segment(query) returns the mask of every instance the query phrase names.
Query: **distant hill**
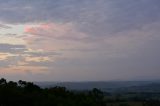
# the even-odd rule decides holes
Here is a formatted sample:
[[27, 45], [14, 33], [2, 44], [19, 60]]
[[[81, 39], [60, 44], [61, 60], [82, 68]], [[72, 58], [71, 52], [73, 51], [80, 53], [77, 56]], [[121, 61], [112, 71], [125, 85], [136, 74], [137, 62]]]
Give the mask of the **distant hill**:
[[127, 87], [123, 87], [115, 90], [117, 90], [117, 92], [155, 92], [156, 94], [156, 92], [160, 93], [160, 83], [150, 83], [152, 84], [139, 85]]
[[48, 87], [46, 88], [57, 86], [62, 86], [72, 90], [90, 90], [94, 88], [97, 88], [107, 92], [120, 92], [118, 91], [123, 92], [160, 92], [160, 81], [109, 81], [107, 82], [34, 82], [38, 85], [44, 88]]

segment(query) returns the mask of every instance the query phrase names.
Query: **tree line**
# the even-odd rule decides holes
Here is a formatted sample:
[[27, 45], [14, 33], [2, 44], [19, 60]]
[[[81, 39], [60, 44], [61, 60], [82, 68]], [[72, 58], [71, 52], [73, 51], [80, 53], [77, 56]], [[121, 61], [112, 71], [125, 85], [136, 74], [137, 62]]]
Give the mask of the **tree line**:
[[0, 80], [0, 106], [105, 106], [104, 96], [103, 92], [98, 89], [94, 88], [93, 90], [89, 91], [81, 92], [77, 92], [68, 90], [64, 87], [58, 87], [58, 86], [50, 88], [42, 88], [35, 84], [31, 82], [28, 82], [20, 80], [18, 82], [10, 81], [7, 82], [6, 79], [2, 78]]

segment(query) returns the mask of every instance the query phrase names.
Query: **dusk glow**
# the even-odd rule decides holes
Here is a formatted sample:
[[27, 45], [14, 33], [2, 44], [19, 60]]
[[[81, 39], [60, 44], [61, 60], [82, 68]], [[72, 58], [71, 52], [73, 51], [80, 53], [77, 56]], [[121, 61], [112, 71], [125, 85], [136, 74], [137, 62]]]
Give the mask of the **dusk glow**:
[[160, 0], [1, 0], [0, 3], [0, 77], [4, 77], [10, 80], [18, 80], [20, 79], [30, 81], [97, 81], [120, 80], [154, 80], [159, 79], [160, 75], [160, 4]]

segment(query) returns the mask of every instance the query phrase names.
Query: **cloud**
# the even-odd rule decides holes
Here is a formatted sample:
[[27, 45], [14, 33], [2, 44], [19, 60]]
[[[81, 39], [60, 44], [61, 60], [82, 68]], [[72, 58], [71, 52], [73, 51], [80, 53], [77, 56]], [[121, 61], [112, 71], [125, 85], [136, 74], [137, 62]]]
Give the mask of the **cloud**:
[[32, 27], [26, 26], [25, 31], [28, 34], [35, 35], [35, 37], [42, 37], [42, 39], [46, 37], [48, 37], [50, 39], [68, 40], [82, 40], [88, 37], [87, 36], [85, 33], [83, 33], [78, 31], [73, 24], [69, 23], [62, 24], [54, 23], [50, 23], [48, 24], [42, 24], [36, 27]]
[[[159, 77], [159, 52], [160, 38], [159, 34], [160, 22], [160, 1], [158, 0], [113, 0], [56, 0], [40, 0], [36, 1], [30, 0], [23, 0], [19, 1], [15, 0], [8, 0], [6, 1], [0, 1], [0, 22], [4, 24], [0, 26], [1, 28], [4, 25], [14, 26], [13, 31], [12, 33], [5, 29], [0, 35], [2, 36], [0, 42], [6, 42], [10, 44], [0, 44], [0, 65], [1, 67], [5, 66], [10, 71], [12, 66], [16, 71], [15, 67], [18, 66], [18, 70], [22, 69], [23, 71], [32, 68], [36, 70], [41, 66], [46, 68], [52, 73], [46, 78], [50, 79], [54, 76], [58, 79], [62, 78], [64, 80], [74, 80], [78, 78], [81, 80], [85, 79], [90, 80], [123, 79], [126, 76], [126, 79], [133, 78], [147, 78], [150, 74], [152, 78]], [[13, 39], [13, 38], [18, 35], [23, 42]], [[19, 42], [14, 45], [10, 45], [14, 42]], [[75, 78], [71, 79], [73, 75]], [[15, 33], [15, 31], [17, 35], [12, 34]], [[31, 71], [25, 71], [29, 73]], [[70, 73], [75, 73], [74, 75]]]
[[0, 43], [0, 52], [3, 53], [21, 53], [26, 50], [27, 50], [25, 45], [16, 45], [8, 44], [4, 44]]
[[0, 28], [8, 29], [12, 28], [10, 26], [6, 25], [0, 24]]
[[[11, 69], [19, 70], [23, 71], [28, 69], [29, 70], [34, 69], [31, 71], [35, 72], [33, 71], [40, 69], [39, 71], [42, 71], [44, 69], [46, 70], [48, 66], [48, 63], [53, 61], [56, 56], [61, 55], [58, 53], [54, 52], [40, 51], [36, 50], [32, 50], [24, 45], [12, 44], [1, 44], [0, 42], [0, 67], [5, 70], [12, 71]], [[33, 64], [37, 64], [38, 65], [33, 65]]]
[[22, 39], [27, 42], [28, 47], [32, 48], [33, 49], [41, 49], [45, 51], [58, 51], [64, 49], [68, 49], [82, 46], [82, 44], [84, 48], [87, 45], [83, 44], [82, 43], [82, 42], [86, 43], [92, 41], [93, 39], [91, 38], [86, 34], [78, 30], [74, 24], [70, 23], [55, 23], [51, 22], [53, 23], [45, 23], [37, 25], [31, 26], [33, 25], [28, 26], [24, 29], [25, 33], [26, 36], [22, 36]]
[[76, 23], [78, 27], [79, 26], [81, 30], [85, 31], [85, 32], [94, 34], [95, 36], [98, 35], [105, 36], [107, 32], [108, 34], [112, 33], [117, 32], [128, 29], [139, 28], [147, 23], [154, 22], [158, 20], [159, 20], [160, 15], [159, 14], [160, 7], [159, 9], [159, 1], [157, 0], [138, 0], [140, 1], [130, 0], [129, 1], [123, 0], [118, 1], [102, 0], [99, 1], [95, 0], [90, 1], [82, 0], [81, 1], [75, 0], [69, 0], [65, 1], [61, 0], [57, 1], [48, 0], [46, 1], [42, 0], [36, 1], [24, 1], [26, 0], [19, 1], [15, 0], [9, 1], [5, 2], [1, 1], [0, 6], [0, 14], [1, 12], [0, 20], [6, 23], [18, 23], [20, 24], [25, 23], [58, 22], [65, 22], [63, 23], [69, 22]]
[[7, 53], [0, 53], [0, 61], [3, 61], [8, 59], [9, 57], [14, 56], [14, 55]]
[[47, 68], [42, 66], [37, 67], [31, 66], [14, 66], [10, 67], [0, 68], [2, 70], [4, 70], [0, 72], [2, 75], [8, 75], [6, 74], [10, 75], [19, 74], [20, 75], [24, 75], [29, 72], [33, 74], [42, 73], [44, 74], [47, 73]]

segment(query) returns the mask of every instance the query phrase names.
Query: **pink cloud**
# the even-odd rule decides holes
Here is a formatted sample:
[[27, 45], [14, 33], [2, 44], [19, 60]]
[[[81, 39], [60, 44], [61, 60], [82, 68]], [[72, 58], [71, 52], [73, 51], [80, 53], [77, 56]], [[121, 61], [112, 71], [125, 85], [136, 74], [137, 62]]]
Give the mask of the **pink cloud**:
[[23, 36], [23, 40], [26, 42], [27, 46], [28, 47], [32, 49], [38, 49], [50, 51], [54, 50], [58, 50], [66, 48], [72, 48], [76, 46], [77, 47], [78, 45], [78, 47], [84, 43], [80, 42], [78, 42], [88, 39], [88, 35], [80, 31], [71, 23], [47, 23], [43, 24], [35, 25], [30, 25], [26, 26], [24, 30], [25, 34], [25, 36]]
[[42, 25], [34, 26], [26, 26], [24, 30], [24, 32], [30, 34], [34, 35], [41, 34], [39, 33], [45, 31], [46, 32], [47, 30], [47, 33], [50, 29], [51, 31], [51, 25], [49, 24], [40, 24]]
[[55, 23], [46, 23], [48, 24], [43, 24], [36, 26], [26, 26], [25, 30], [24, 28], [25, 33], [32, 35], [36, 35], [36, 37], [46, 37], [62, 40], [81, 40], [87, 38], [87, 35], [84, 33], [77, 30], [74, 25], [70, 23], [61, 24], [57, 23], [59, 24]]

